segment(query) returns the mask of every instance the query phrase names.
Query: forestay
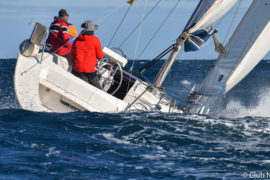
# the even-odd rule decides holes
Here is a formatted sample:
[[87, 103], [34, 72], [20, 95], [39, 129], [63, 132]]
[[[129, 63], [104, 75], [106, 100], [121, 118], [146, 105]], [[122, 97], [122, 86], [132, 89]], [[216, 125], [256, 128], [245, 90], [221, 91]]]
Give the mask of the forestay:
[[269, 46], [270, 38], [270, 0], [254, 0], [249, 9], [242, 20], [231, 38], [226, 46], [226, 53], [222, 56], [219, 57], [215, 65], [206, 77], [197, 94], [203, 96], [197, 97], [197, 102], [199, 99], [200, 109], [199, 108], [200, 113], [205, 113], [204, 110], [208, 111], [212, 108], [214, 104], [217, 104], [218, 96], [225, 94], [245, 77], [260, 61], [270, 50], [270, 44]]

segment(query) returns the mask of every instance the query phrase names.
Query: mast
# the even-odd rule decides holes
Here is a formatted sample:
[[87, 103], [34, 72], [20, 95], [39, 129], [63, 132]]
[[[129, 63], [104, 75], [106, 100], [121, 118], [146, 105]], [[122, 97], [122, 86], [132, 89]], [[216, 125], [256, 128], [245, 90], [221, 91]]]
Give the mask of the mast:
[[194, 51], [199, 50], [202, 45], [206, 43], [209, 38], [215, 33], [215, 30], [209, 30], [209, 28], [213, 26], [213, 24], [226, 14], [234, 5], [238, 0], [200, 0], [200, 1], [184, 29], [182, 33], [178, 38], [171, 53], [161, 68], [153, 83], [154, 86], [158, 88], [161, 87], [169, 72], [175, 60], [183, 46], [185, 51]]
[[182, 48], [182, 47], [186, 40], [188, 36], [189, 35], [185, 32], [183, 32], [179, 37], [177, 40], [171, 53], [163, 65], [155, 79], [153, 83], [154, 86], [157, 87], [161, 87], [169, 72], [175, 60]]

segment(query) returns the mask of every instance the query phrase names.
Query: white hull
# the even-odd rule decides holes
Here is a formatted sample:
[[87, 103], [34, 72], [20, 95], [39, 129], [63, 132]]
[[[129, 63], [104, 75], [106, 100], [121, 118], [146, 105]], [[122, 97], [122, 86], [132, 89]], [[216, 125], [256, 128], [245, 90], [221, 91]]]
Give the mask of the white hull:
[[68, 63], [65, 58], [47, 53], [40, 53], [32, 57], [26, 57], [20, 54], [19, 55], [17, 61], [14, 78], [14, 85], [17, 98], [22, 108], [28, 110], [46, 112], [56, 112], [61, 113], [72, 112], [77, 110], [95, 112], [112, 113], [116, 113], [128, 110], [156, 110], [152, 108], [158, 104], [159, 110], [163, 112], [176, 112], [180, 113], [183, 112], [172, 106], [173, 103], [162, 97], [162, 95], [157, 91], [151, 91], [145, 90], [149, 84], [141, 81], [137, 80], [129, 90], [123, 99], [119, 99], [104, 91], [97, 88], [78, 78], [69, 72], [67, 71]]

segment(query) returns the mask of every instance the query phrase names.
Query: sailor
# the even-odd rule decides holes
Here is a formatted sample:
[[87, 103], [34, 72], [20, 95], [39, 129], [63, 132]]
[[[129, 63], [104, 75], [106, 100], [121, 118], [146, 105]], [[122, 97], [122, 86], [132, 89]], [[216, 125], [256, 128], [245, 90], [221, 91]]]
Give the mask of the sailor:
[[86, 20], [81, 26], [83, 29], [79, 36], [76, 38], [73, 44], [71, 53], [71, 57], [73, 61], [72, 68], [72, 73], [76, 76], [86, 81], [100, 89], [101, 89], [99, 82], [99, 79], [96, 73], [97, 59], [102, 59], [103, 57], [102, 47], [100, 41], [100, 39], [94, 35], [94, 31], [98, 29], [98, 25], [95, 25], [93, 21], [89, 20]]
[[49, 35], [47, 40], [46, 45], [47, 46], [51, 47], [51, 50], [52, 52], [64, 57], [68, 60], [69, 66], [69, 71], [71, 71], [72, 60], [70, 56], [70, 52], [72, 47], [69, 36], [68, 28], [71, 24], [67, 22], [69, 15], [65, 9], [61, 9], [58, 13], [59, 16], [58, 17], [54, 17], [54, 21], [51, 24], [49, 30]]

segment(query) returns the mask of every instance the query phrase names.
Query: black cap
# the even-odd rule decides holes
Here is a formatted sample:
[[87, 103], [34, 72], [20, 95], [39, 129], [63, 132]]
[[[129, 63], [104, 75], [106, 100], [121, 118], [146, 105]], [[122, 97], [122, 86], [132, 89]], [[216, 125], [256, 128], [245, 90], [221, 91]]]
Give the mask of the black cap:
[[61, 9], [59, 12], [59, 17], [69, 16], [69, 15], [65, 9]]

